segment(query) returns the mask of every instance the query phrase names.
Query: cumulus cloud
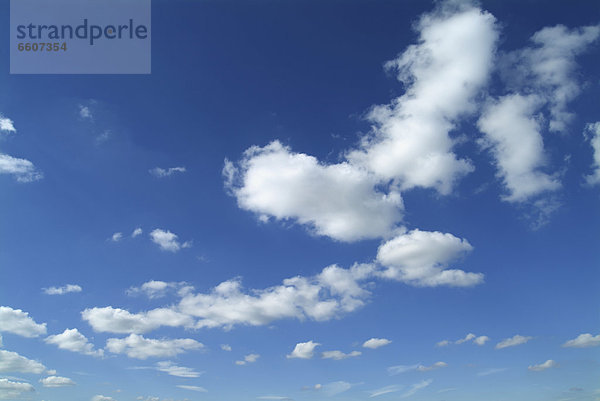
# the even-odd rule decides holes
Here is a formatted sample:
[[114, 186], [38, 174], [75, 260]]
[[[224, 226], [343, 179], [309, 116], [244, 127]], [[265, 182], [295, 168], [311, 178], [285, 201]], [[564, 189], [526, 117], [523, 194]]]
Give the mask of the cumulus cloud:
[[170, 308], [159, 308], [148, 311], [135, 314], [125, 310], [109, 306], [101, 308], [97, 307], [86, 309], [82, 312], [82, 318], [90, 324], [95, 331], [100, 332], [123, 333], [145, 333], [162, 326], [177, 327], [192, 327], [194, 320], [189, 316], [176, 311]]
[[529, 370], [538, 372], [541, 371], [558, 366], [558, 364], [553, 360], [548, 360], [545, 362], [540, 364], [534, 365], [530, 365], [528, 368]]
[[36, 361], [27, 358], [18, 354], [19, 353], [4, 350], [0, 350], [0, 372], [5, 373], [17, 372], [22, 373], [32, 373], [39, 374], [43, 373], [46, 369], [44, 365]]
[[448, 269], [448, 263], [460, 258], [473, 249], [467, 240], [458, 238], [448, 233], [421, 231], [417, 229], [398, 236], [386, 242], [379, 247], [377, 257], [378, 262], [386, 268], [379, 273], [382, 277], [404, 282], [415, 286], [432, 287], [444, 285], [462, 287], [477, 285], [483, 282], [483, 274], [466, 272], [458, 269]]
[[498, 343], [495, 348], [498, 349], [502, 349], [508, 347], [516, 346], [519, 345], [524, 344], [534, 338], [532, 337], [526, 336], [522, 336], [518, 334], [510, 338], [505, 339]]
[[362, 346], [366, 348], [374, 349], [390, 344], [391, 342], [390, 340], [383, 338], [372, 338], [364, 342]]
[[177, 252], [182, 249], [191, 247], [191, 242], [187, 241], [182, 243], [178, 240], [178, 236], [168, 230], [156, 229], [150, 233], [151, 240], [158, 245], [161, 250], [173, 252]]
[[142, 228], [139, 227], [135, 229], [134, 230], [131, 235], [132, 238], [135, 238], [143, 233], [143, 232]]
[[171, 376], [187, 378], [196, 378], [200, 376], [203, 372], [199, 372], [191, 368], [179, 366], [170, 361], [162, 361], [156, 363], [155, 369], [162, 372], [166, 373]]
[[2, 324], [0, 327], [0, 331], [16, 334], [25, 337], [37, 337], [46, 334], [46, 323], [38, 324], [30, 317], [28, 313], [18, 309], [14, 309], [4, 306], [0, 306], [0, 321]]
[[183, 339], [149, 339], [137, 334], [130, 334], [128, 337], [120, 339], [116, 338], [109, 338], [106, 343], [106, 350], [113, 353], [120, 354], [126, 354], [129, 358], [145, 359], [152, 357], [172, 357], [190, 350], [197, 350], [203, 348], [203, 344], [195, 340], [187, 338]]
[[44, 288], [43, 290], [44, 294], [49, 295], [61, 295], [73, 292], [80, 292], [82, 291], [82, 287], [78, 285], [72, 284], [66, 284], [66, 285], [59, 287], [54, 287]]
[[118, 242], [122, 240], [123, 238], [123, 234], [120, 232], [116, 232], [111, 236], [111, 240], [114, 242]]
[[299, 343], [296, 344], [294, 350], [286, 357], [289, 358], [310, 359], [313, 357], [315, 348], [321, 344], [315, 342], [311, 341]]
[[567, 341], [561, 346], [563, 347], [586, 348], [600, 346], [600, 334], [594, 336], [589, 333], [580, 334], [580, 335], [574, 339]]
[[592, 166], [593, 172], [585, 177], [588, 184], [591, 185], [596, 185], [600, 184], [600, 121], [592, 124], [587, 124], [584, 134], [586, 138], [590, 143], [593, 150], [593, 161]]
[[347, 358], [360, 356], [362, 353], [359, 351], [353, 351], [349, 353], [345, 353], [341, 351], [337, 350], [332, 350], [334, 351], [324, 351], [322, 354], [322, 358], [325, 359], [331, 359], [338, 360], [347, 359]]
[[165, 169], [158, 167], [156, 167], [149, 170], [150, 174], [158, 178], [161, 178], [168, 177], [176, 173], [182, 173], [186, 172], [186, 168], [184, 167], [174, 167]]
[[74, 329], [66, 329], [63, 333], [56, 335], [51, 335], [45, 339], [45, 343], [57, 345], [61, 349], [93, 356], [103, 356], [103, 350], [95, 350], [93, 344], [91, 344], [85, 336], [78, 331], [75, 327]]
[[364, 299], [370, 294], [356, 283], [367, 278], [373, 271], [372, 265], [355, 265], [348, 270], [334, 265], [325, 268], [320, 274], [309, 277], [297, 276], [283, 280], [283, 284], [263, 289], [244, 292], [239, 278], [226, 281], [219, 284], [207, 294], [195, 294], [191, 292], [184, 295], [178, 307], [182, 312], [199, 318], [196, 327], [219, 327], [230, 328], [237, 324], [254, 325], [265, 325], [276, 319], [292, 318], [303, 319], [308, 318], [319, 321], [327, 320], [355, 310], [364, 304]]
[[41, 382], [44, 387], [52, 387], [50, 388], [63, 387], [72, 386], [76, 384], [74, 381], [69, 378], [65, 377], [55, 376], [51, 376], [44, 378], [40, 379], [40, 384]]
[[10, 133], [12, 132], [16, 132], [16, 130], [14, 126], [14, 122], [10, 119], [0, 114], [0, 132]]
[[325, 166], [314, 157], [303, 153], [295, 153], [276, 140], [265, 147], [254, 146], [246, 151], [243, 158], [236, 167], [228, 161], [224, 170], [228, 188], [235, 196], [241, 208], [255, 212], [265, 220], [270, 216], [278, 220], [292, 220], [309, 227], [314, 233], [342, 241], [353, 241], [366, 238], [376, 238], [390, 233], [396, 223], [401, 220], [402, 200], [398, 192], [393, 191], [388, 194], [376, 190], [377, 180], [364, 169], [356, 168], [347, 162]]
[[11, 156], [7, 154], [0, 153], [0, 174], [8, 174], [13, 176], [19, 182], [27, 183], [39, 180], [43, 178], [43, 174], [37, 169], [31, 161], [24, 159]]
[[192, 391], [201, 392], [206, 392], [208, 391], [204, 388], [199, 386], [187, 385], [177, 385], [178, 388], [180, 388]]
[[260, 356], [259, 354], [248, 354], [250, 355], [246, 355], [243, 360], [241, 360], [235, 361], [235, 364], [238, 365], [245, 365], [248, 363], [252, 363], [257, 361]]
[[28, 383], [12, 381], [5, 378], [0, 378], [0, 399], [10, 400], [21, 399], [24, 393], [30, 393], [35, 391], [34, 387]]
[[127, 290], [127, 294], [133, 296], [140, 294], [144, 295], [151, 299], [165, 297], [170, 290], [174, 290], [181, 287], [181, 286], [185, 285], [185, 282], [168, 282], [152, 280], [142, 284], [141, 286], [137, 287], [131, 287]]

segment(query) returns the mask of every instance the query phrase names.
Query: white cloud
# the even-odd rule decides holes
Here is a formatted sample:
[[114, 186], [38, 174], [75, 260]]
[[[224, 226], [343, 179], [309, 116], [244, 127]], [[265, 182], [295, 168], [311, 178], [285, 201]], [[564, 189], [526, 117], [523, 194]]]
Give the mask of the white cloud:
[[257, 399], [266, 400], [293, 400], [290, 398], [285, 396], [281, 396], [269, 395], [267, 396], [261, 396], [257, 397]]
[[248, 363], [253, 363], [257, 361], [260, 356], [259, 354], [248, 354], [250, 355], [246, 355], [243, 360], [241, 360], [235, 361], [235, 364], [238, 365], [245, 365]]
[[477, 285], [483, 282], [483, 273], [471, 273], [456, 269], [447, 269], [449, 263], [461, 257], [473, 249], [467, 240], [458, 238], [448, 233], [414, 230], [408, 233], [400, 235], [382, 244], [378, 250], [377, 261], [387, 268], [379, 273], [382, 277], [400, 281], [416, 286], [433, 287], [442, 285], [462, 287]]
[[109, 338], [106, 343], [106, 350], [118, 354], [126, 354], [129, 358], [145, 359], [152, 357], [172, 357], [190, 350], [197, 350], [203, 348], [203, 344], [195, 340], [187, 338], [183, 339], [148, 339], [136, 334], [131, 334], [127, 337], [122, 339], [114, 338]]
[[18, 354], [19, 353], [4, 350], [0, 350], [0, 372], [7, 373], [13, 372], [42, 374], [46, 370], [45, 366], [37, 361], [31, 360]]
[[43, 292], [48, 295], [62, 295], [67, 293], [76, 292], [80, 292], [82, 291], [82, 287], [78, 285], [72, 284], [66, 284], [66, 285], [59, 287], [53, 287], [45, 288], [44, 287]]
[[600, 346], [600, 334], [594, 336], [588, 333], [581, 334], [574, 339], [567, 341], [561, 346], [563, 347], [586, 348]]
[[92, 397], [91, 401], [117, 401], [111, 397], [102, 395], [94, 395], [96, 396]]
[[420, 390], [430, 385], [433, 381], [432, 379], [427, 379], [429, 380], [424, 380], [418, 383], [412, 385], [409, 390], [402, 395], [402, 398], [406, 398], [411, 396], [413, 395]]
[[465, 342], [470, 341], [476, 338], [475, 334], [471, 333], [468, 333], [463, 339], [458, 339], [460, 340], [455, 341], [455, 344], [461, 344]]
[[37, 170], [33, 163], [29, 160], [13, 157], [7, 154], [0, 153], [0, 174], [9, 174], [14, 176], [17, 181], [25, 183], [39, 180], [43, 178], [43, 173]]
[[82, 119], [93, 119], [93, 116], [91, 111], [89, 107], [88, 106], [80, 105], [79, 106], [79, 114]]
[[184, 167], [175, 167], [164, 169], [159, 167], [155, 167], [155, 168], [149, 170], [150, 174], [151, 174], [156, 177], [161, 178], [170, 176], [176, 173], [182, 173], [186, 172], [186, 168]]
[[590, 143], [592, 147], [593, 151], [593, 162], [592, 164], [593, 172], [585, 177], [588, 184], [591, 185], [595, 185], [600, 184], [600, 121], [592, 124], [587, 124], [584, 134], [586, 138]]
[[[472, 333], [468, 333], [464, 338], [457, 340], [452, 343], [457, 344], [461, 344], [467, 342], [472, 342], [480, 346], [482, 346], [491, 339], [487, 336], [483, 335], [484, 336], [477, 336]], [[441, 347], [447, 346], [453, 342], [446, 340], [442, 340], [435, 345]]]
[[342, 381], [336, 381], [323, 385], [320, 390], [324, 392], [327, 396], [333, 396], [347, 391], [353, 387], [353, 384], [348, 382]]
[[345, 269], [332, 265], [324, 269], [320, 274], [310, 277], [297, 276], [283, 280], [283, 284], [263, 289], [255, 289], [248, 293], [244, 292], [239, 278], [222, 282], [209, 293], [203, 294], [186, 293], [179, 304], [179, 311], [200, 318], [196, 327], [219, 327], [230, 328], [237, 324], [256, 325], [265, 325], [276, 319], [292, 318], [303, 319], [308, 318], [319, 321], [329, 320], [346, 312], [351, 312], [364, 305], [364, 299], [370, 294], [356, 283], [370, 276], [373, 270], [372, 265], [356, 265], [349, 269]]
[[201, 392], [207, 392], [207, 390], [202, 387], [189, 385], [177, 385], [178, 388], [180, 388], [192, 391]]
[[131, 235], [132, 238], [135, 238], [143, 233], [143, 230], [139, 227], [135, 229], [134, 230]]
[[519, 345], [524, 344], [534, 338], [532, 337], [526, 336], [522, 336], [518, 334], [510, 338], [505, 339], [498, 343], [495, 348], [498, 349], [502, 349], [508, 347], [516, 346]]
[[0, 114], [0, 131], [5, 132], [16, 132], [13, 121], [10, 119]]
[[378, 396], [387, 394], [400, 391], [405, 386], [399, 385], [392, 385], [374, 390], [372, 390], [370, 396], [369, 394], [369, 398], [377, 397]]
[[296, 344], [294, 350], [286, 357], [289, 358], [310, 359], [313, 357], [315, 348], [321, 344], [315, 342], [311, 341], [299, 343]]
[[390, 344], [391, 342], [390, 340], [383, 338], [371, 338], [363, 343], [362, 347], [374, 349]]
[[545, 173], [541, 169], [546, 163], [543, 141], [540, 131], [539, 123], [534, 115], [540, 104], [540, 98], [534, 95], [526, 96], [516, 94], [502, 97], [497, 101], [488, 105], [478, 123], [478, 127], [486, 135], [480, 143], [484, 148], [489, 148], [494, 158], [498, 172], [508, 192], [502, 199], [511, 202], [522, 202], [547, 191], [553, 191], [560, 188], [560, 182], [555, 178]]
[[534, 365], [530, 365], [528, 368], [529, 370], [539, 372], [537, 371], [541, 371], [558, 366], [558, 364], [553, 360], [548, 360], [545, 362], [540, 364]]
[[388, 194], [380, 192], [375, 188], [378, 182], [373, 176], [363, 169], [357, 168], [348, 163], [325, 165], [319, 162], [315, 157], [302, 153], [295, 153], [276, 140], [263, 148], [255, 146], [248, 149], [238, 167], [234, 167], [230, 162], [226, 162], [224, 173], [228, 181], [227, 186], [236, 197], [239, 207], [256, 213], [265, 219], [270, 216], [280, 220], [293, 220], [312, 229], [316, 234], [327, 236], [340, 241], [353, 241], [366, 238], [375, 238], [388, 234], [401, 219], [402, 200], [398, 192], [392, 191]]
[[230, 345], [226, 344], [222, 344], [220, 347], [222, 350], [227, 351], [232, 351], [232, 347]]
[[3, 345], [2, 339], [2, 335], [0, 335], [0, 347], [4, 346]]
[[96, 307], [84, 310], [81, 314], [83, 319], [87, 321], [93, 328], [96, 332], [127, 333], [146, 333], [162, 326], [179, 327], [189, 327], [193, 326], [193, 318], [169, 308], [159, 308], [144, 312], [133, 314], [125, 310], [109, 306], [101, 308]]
[[114, 242], [118, 242], [122, 240], [123, 238], [123, 234], [120, 232], [116, 232], [111, 236], [111, 240]]
[[178, 241], [178, 236], [168, 230], [156, 229], [150, 233], [151, 240], [158, 245], [161, 250], [173, 252], [177, 252], [183, 248], [187, 248], [191, 247], [191, 242], [189, 241], [182, 243]]
[[176, 289], [186, 284], [183, 282], [168, 282], [152, 280], [142, 284], [140, 287], [131, 287], [127, 290], [127, 294], [133, 296], [140, 294], [144, 294], [151, 299], [163, 297], [167, 295], [168, 291]]
[[196, 378], [200, 376], [203, 372], [199, 372], [191, 368], [179, 366], [175, 365], [172, 361], [162, 361], [157, 363], [156, 364], [156, 370], [166, 373], [172, 376], [178, 377], [189, 378]]
[[447, 346], [451, 343], [450, 342], [449, 340], [443, 340], [436, 343], [437, 348], [438, 347], [442, 347]]
[[326, 351], [322, 352], [322, 358], [325, 359], [331, 359], [338, 360], [347, 359], [347, 358], [360, 356], [362, 353], [359, 351], [353, 351], [349, 353], [345, 353], [341, 351], [337, 350], [332, 350], [334, 351]]
[[72, 386], [76, 384], [74, 381], [69, 378], [65, 377], [55, 376], [50, 376], [39, 380], [41, 384], [45, 387], [53, 387], [51, 388], [61, 387]]
[[78, 331], [75, 327], [74, 329], [66, 329], [63, 333], [56, 335], [52, 335], [46, 338], [45, 342], [49, 344], [55, 344], [61, 349], [93, 356], [103, 356], [103, 350], [95, 350], [93, 344], [91, 344], [85, 336]]
[[485, 336], [480, 336], [476, 337], [473, 341], [474, 343], [480, 346], [483, 346], [486, 342], [490, 340], [490, 338], [489, 337], [484, 335]]
[[0, 399], [13, 400], [17, 399], [21, 399], [23, 393], [27, 393], [35, 391], [34, 387], [28, 383], [11, 381], [5, 378], [0, 378]]
[[481, 376], [481, 377], [506, 371], [508, 369], [506, 368], [491, 368], [487, 369], [478, 373], [477, 372], [477, 376]]
[[497, 35], [494, 16], [473, 7], [455, 2], [448, 2], [432, 13], [424, 15], [416, 26], [420, 35], [418, 44], [409, 46], [399, 57], [385, 64], [387, 69], [397, 71], [399, 80], [406, 85], [406, 93], [387, 105], [374, 107], [368, 117], [376, 126], [374, 136], [364, 139], [360, 150], [353, 151], [348, 156], [353, 163], [364, 166], [386, 180], [397, 180], [403, 190], [417, 187], [434, 188], [443, 194], [448, 194], [457, 179], [474, 169], [468, 160], [458, 158], [453, 152], [454, 140], [450, 138], [449, 132], [456, 128], [456, 122], [460, 117], [475, 111], [474, 100], [486, 82], [491, 68]]
[[46, 323], [38, 324], [30, 317], [28, 313], [18, 309], [13, 309], [9, 307], [0, 306], [0, 322], [2, 322], [0, 329], [1, 332], [7, 332], [19, 335], [25, 337], [37, 337], [46, 334]]
[[389, 367], [387, 370], [390, 375], [395, 375], [404, 373], [412, 371], [426, 372], [446, 367], [449, 365], [444, 362], [440, 361], [428, 366], [420, 364], [410, 365], [400, 365]]

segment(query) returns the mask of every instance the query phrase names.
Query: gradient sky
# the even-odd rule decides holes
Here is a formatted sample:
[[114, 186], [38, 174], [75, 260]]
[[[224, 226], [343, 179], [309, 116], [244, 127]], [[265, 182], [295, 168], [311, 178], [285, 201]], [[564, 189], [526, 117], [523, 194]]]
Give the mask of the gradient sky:
[[[591, 1], [459, 1], [213, 1], [153, 0], [152, 75], [9, 75], [8, 48], [0, 51], [0, 399], [60, 401], [275, 400], [336, 400], [521, 401], [600, 400], [599, 320], [600, 160], [600, 7]], [[8, 44], [9, 2], [0, 3], [0, 38]]]

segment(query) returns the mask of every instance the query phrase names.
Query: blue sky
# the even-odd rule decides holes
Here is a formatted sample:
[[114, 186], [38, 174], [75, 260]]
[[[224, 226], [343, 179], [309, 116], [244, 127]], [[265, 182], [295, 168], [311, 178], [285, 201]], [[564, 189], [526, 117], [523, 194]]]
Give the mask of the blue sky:
[[[0, 98], [0, 399], [121, 401], [130, 400], [397, 400], [600, 400], [599, 321], [600, 156], [599, 75], [600, 11], [591, 1], [566, 2], [268, 1], [153, 1], [152, 75], [8, 75], [8, 49], [1, 51]], [[8, 43], [8, 2], [0, 4], [1, 34]]]

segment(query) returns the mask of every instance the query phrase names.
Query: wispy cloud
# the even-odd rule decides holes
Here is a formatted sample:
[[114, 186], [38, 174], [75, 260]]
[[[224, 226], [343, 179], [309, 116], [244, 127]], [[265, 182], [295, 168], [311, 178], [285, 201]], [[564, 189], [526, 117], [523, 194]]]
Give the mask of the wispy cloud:
[[78, 285], [74, 284], [66, 284], [66, 285], [59, 287], [52, 287], [44, 288], [42, 289], [44, 294], [49, 295], [61, 295], [69, 293], [75, 293], [80, 292], [82, 291], [82, 287]]
[[531, 365], [527, 368], [531, 371], [537, 371], [535, 372], [543, 371], [550, 368], [556, 367], [559, 365], [553, 360], [548, 360], [544, 362], [536, 365]]
[[187, 171], [185, 167], [174, 167], [165, 169], [158, 167], [156, 167], [149, 170], [150, 174], [158, 178], [161, 178], [168, 177], [176, 173], [184, 173]]
[[533, 338], [534, 337], [518, 335], [518, 334], [510, 338], [507, 338], [498, 343], [495, 347], [497, 349], [501, 349], [509, 347], [517, 346], [523, 344], [524, 344], [533, 339]]

